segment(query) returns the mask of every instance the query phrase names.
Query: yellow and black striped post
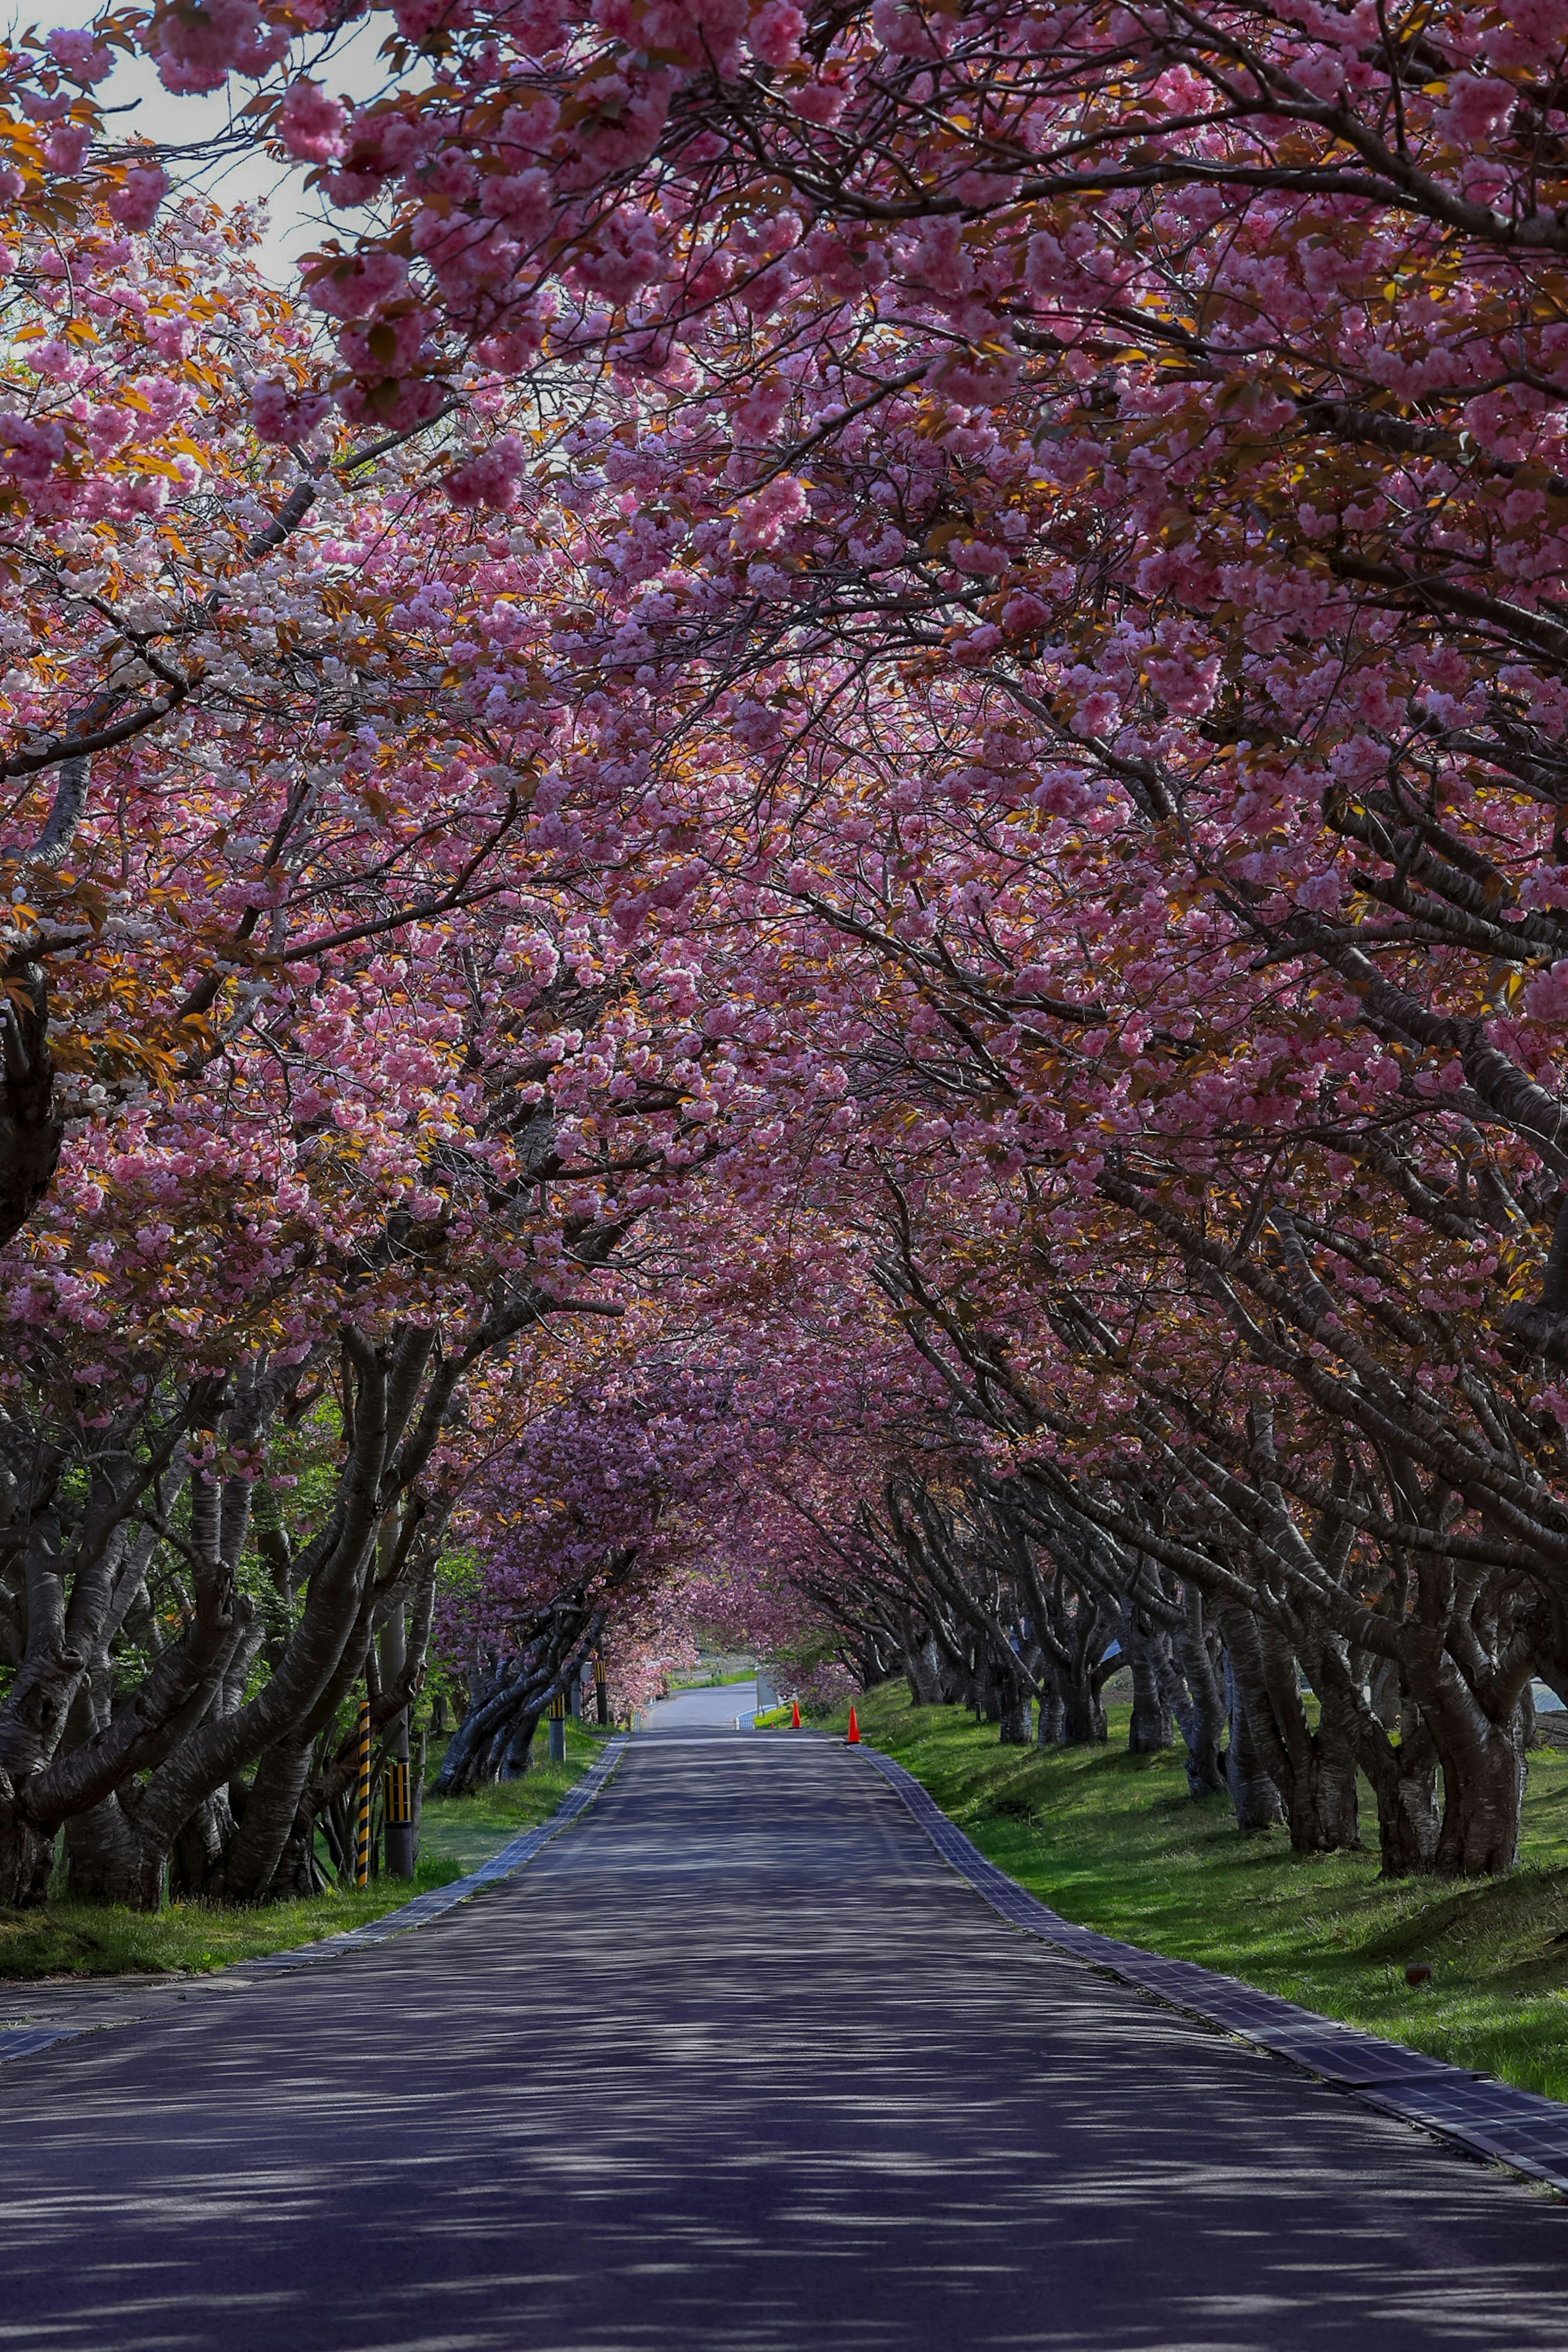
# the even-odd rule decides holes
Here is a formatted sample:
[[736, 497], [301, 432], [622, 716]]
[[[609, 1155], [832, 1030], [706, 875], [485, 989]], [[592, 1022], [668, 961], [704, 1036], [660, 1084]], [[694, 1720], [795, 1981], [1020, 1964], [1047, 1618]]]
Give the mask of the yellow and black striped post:
[[609, 1720], [605, 1664], [601, 1654], [595, 1650], [593, 1659], [598, 1724], [601, 1727], [607, 1727]]
[[565, 1721], [567, 1711], [566, 1693], [561, 1692], [552, 1698], [549, 1706], [549, 1759], [552, 1763], [563, 1763], [565, 1759]]
[[407, 1759], [394, 1758], [385, 1767], [384, 1798], [384, 1819], [388, 1827], [410, 1825], [413, 1816], [409, 1764]]
[[355, 1851], [354, 1884], [358, 1887], [368, 1887], [370, 1874], [371, 1823], [371, 1759], [372, 1745], [370, 1704], [367, 1696], [360, 1705], [358, 1723], [358, 1795]]

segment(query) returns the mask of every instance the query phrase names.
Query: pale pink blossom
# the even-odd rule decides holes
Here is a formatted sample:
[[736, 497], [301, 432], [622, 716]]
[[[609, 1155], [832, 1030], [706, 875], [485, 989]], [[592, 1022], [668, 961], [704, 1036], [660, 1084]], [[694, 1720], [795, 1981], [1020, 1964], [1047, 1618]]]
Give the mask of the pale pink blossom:
[[795, 64], [799, 56], [799, 43], [805, 27], [805, 19], [800, 9], [791, 4], [791, 0], [764, 0], [764, 4], [751, 19], [745, 36], [752, 50], [760, 62], [776, 68]]
[[290, 84], [285, 94], [277, 126], [279, 138], [288, 152], [298, 160], [323, 164], [342, 154], [346, 111], [340, 103], [327, 96], [320, 84], [304, 78]]
[[127, 170], [121, 186], [109, 195], [108, 208], [114, 220], [124, 229], [140, 233], [151, 228], [170, 185], [167, 174], [160, 166], [134, 166]]

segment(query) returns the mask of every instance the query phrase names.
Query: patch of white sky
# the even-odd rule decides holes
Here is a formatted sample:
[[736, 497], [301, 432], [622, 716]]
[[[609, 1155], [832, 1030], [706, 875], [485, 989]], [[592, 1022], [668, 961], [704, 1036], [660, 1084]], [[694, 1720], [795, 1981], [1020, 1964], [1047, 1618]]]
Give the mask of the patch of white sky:
[[[110, 76], [96, 86], [95, 96], [111, 113], [107, 127], [111, 136], [137, 137], [180, 151], [165, 160], [175, 185], [199, 189], [227, 208], [248, 204], [265, 213], [266, 226], [254, 257], [263, 274], [281, 289], [293, 291], [299, 284], [298, 261], [331, 236], [345, 243], [345, 222], [305, 186], [308, 167], [269, 153], [241, 111], [258, 86], [237, 79], [211, 95], [173, 95], [163, 88], [149, 58], [120, 58]], [[376, 11], [331, 39], [297, 51], [298, 67], [340, 99], [357, 105], [377, 97], [388, 85], [386, 65], [378, 53], [391, 24], [387, 13]], [[62, 0], [52, 10], [46, 5], [31, 21], [43, 28], [87, 29], [100, 9]]]

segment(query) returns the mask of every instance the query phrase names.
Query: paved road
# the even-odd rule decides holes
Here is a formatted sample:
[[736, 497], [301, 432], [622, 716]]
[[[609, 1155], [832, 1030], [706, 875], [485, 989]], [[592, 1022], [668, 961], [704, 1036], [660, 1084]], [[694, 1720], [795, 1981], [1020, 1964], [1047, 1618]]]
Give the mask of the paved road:
[[731, 1685], [699, 1686], [679, 1692], [668, 1700], [656, 1701], [646, 1710], [641, 1727], [651, 1732], [699, 1729], [731, 1730], [738, 1717], [756, 1712], [758, 1689], [754, 1679]]
[[0, 2347], [50, 2352], [1513, 2352], [1568, 2345], [1568, 2212], [1101, 1979], [1009, 1929], [939, 1863], [893, 1793], [858, 1758], [814, 1740], [700, 1733], [641, 1738], [595, 1810], [523, 1875], [416, 1934], [301, 1974], [212, 1995], [0, 2070]]

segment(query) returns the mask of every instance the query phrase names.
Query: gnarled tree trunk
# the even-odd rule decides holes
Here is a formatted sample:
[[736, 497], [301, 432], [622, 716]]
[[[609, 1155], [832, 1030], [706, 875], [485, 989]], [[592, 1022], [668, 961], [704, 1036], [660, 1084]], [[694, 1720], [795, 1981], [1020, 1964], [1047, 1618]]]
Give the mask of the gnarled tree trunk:
[[1026, 1685], [1018, 1676], [1007, 1676], [1002, 1682], [1002, 1708], [1000, 1723], [1000, 1744], [1027, 1747], [1030, 1743], [1030, 1698]]
[[1172, 1712], [1167, 1698], [1168, 1677], [1161, 1671], [1169, 1662], [1169, 1639], [1159, 1627], [1146, 1629], [1138, 1623], [1135, 1609], [1124, 1612], [1128, 1629], [1125, 1646], [1133, 1685], [1133, 1698], [1127, 1748], [1131, 1754], [1153, 1754], [1169, 1748], [1173, 1743]]
[[1058, 1675], [1058, 1694], [1061, 1708], [1060, 1745], [1068, 1747], [1105, 1744], [1108, 1735], [1105, 1709], [1091, 1673], [1075, 1675], [1069, 1672]]
[[1204, 1624], [1202, 1595], [1191, 1580], [1183, 1587], [1183, 1619], [1176, 1638], [1181, 1674], [1171, 1661], [1170, 1704], [1186, 1751], [1184, 1759], [1189, 1792], [1195, 1799], [1226, 1792], [1227, 1780], [1221, 1741], [1226, 1720], [1226, 1704], [1210, 1654]]
[[[1257, 1764], [1278, 1791], [1296, 1853], [1328, 1853], [1360, 1845], [1354, 1755], [1328, 1715], [1313, 1729], [1302, 1703], [1296, 1652], [1270, 1618], [1261, 1620], [1232, 1606], [1222, 1613], [1231, 1679]], [[1233, 1709], [1233, 1748], [1237, 1738]]]
[[941, 1704], [942, 1699], [941, 1664], [934, 1637], [928, 1632], [921, 1638], [911, 1636], [905, 1648], [905, 1670], [912, 1704], [930, 1707]]
[[1431, 1724], [1445, 1789], [1442, 1819], [1432, 1866], [1443, 1876], [1494, 1875], [1508, 1873], [1517, 1863], [1525, 1769], [1522, 1727], [1515, 1708], [1501, 1725], [1491, 1721], [1473, 1700], [1468, 1705], [1458, 1699], [1437, 1713]]
[[26, 1780], [15, 1779], [0, 1766], [0, 1908], [23, 1909], [38, 1906], [46, 1900], [53, 1857], [53, 1832], [38, 1825], [27, 1810]]
[[1047, 1658], [1043, 1659], [1037, 1673], [1041, 1687], [1037, 1726], [1037, 1746], [1041, 1748], [1061, 1745], [1065, 1716], [1057, 1668], [1052, 1661]]
[[142, 1901], [142, 1864], [140, 1848], [116, 1794], [112, 1793], [98, 1804], [67, 1820], [64, 1832], [68, 1888], [71, 1900], [102, 1902], [138, 1909], [147, 1907]]
[[1230, 1648], [1225, 1652], [1225, 1685], [1228, 1726], [1226, 1764], [1226, 1780], [1239, 1831], [1249, 1835], [1279, 1824], [1286, 1813], [1279, 1788], [1264, 1769], [1243, 1698]]

